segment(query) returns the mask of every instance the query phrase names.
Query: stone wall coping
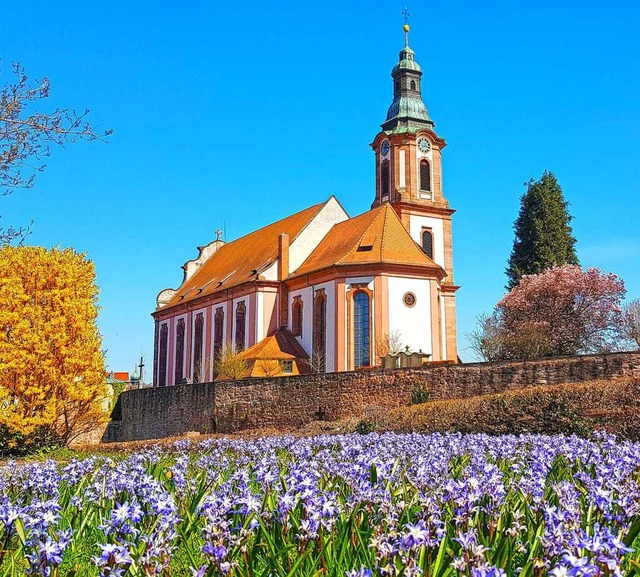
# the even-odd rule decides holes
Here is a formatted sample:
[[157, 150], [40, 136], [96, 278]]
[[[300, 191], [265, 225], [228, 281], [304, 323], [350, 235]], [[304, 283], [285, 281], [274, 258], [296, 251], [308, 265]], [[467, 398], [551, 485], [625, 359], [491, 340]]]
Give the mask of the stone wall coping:
[[159, 387], [147, 387], [143, 389], [131, 389], [122, 394], [140, 391], [161, 390], [176, 390], [180, 388], [200, 387], [213, 385], [220, 386], [252, 386], [258, 382], [287, 384], [291, 381], [312, 383], [319, 378], [347, 378], [352, 376], [373, 375], [377, 376], [398, 373], [426, 373], [445, 368], [464, 369], [477, 367], [496, 368], [508, 366], [545, 365], [557, 361], [565, 361], [569, 360], [579, 362], [583, 359], [621, 357], [633, 357], [638, 355], [640, 351], [616, 351], [618, 352], [598, 353], [570, 356], [544, 357], [532, 359], [520, 359], [496, 361], [477, 361], [466, 363], [455, 363], [447, 361], [435, 363], [430, 363], [417, 367], [401, 367], [386, 369], [379, 367], [349, 371], [334, 372], [273, 377], [253, 377], [237, 380], [230, 379], [217, 381], [209, 381], [201, 383], [189, 383]]

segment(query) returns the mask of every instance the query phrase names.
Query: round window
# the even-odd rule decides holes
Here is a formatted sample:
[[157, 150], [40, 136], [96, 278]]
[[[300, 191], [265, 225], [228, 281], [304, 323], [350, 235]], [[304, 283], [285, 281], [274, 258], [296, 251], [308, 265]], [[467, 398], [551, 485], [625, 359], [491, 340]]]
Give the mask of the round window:
[[408, 307], [412, 307], [414, 306], [416, 302], [416, 295], [410, 292], [408, 292], [404, 294], [403, 299], [404, 304]]

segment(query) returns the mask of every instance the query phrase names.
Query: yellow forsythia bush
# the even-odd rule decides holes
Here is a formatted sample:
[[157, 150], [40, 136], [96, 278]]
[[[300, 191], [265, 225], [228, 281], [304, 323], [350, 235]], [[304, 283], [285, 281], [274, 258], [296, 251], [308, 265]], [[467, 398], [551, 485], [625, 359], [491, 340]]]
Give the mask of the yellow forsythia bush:
[[61, 250], [27, 246], [5, 246], [0, 249], [0, 428], [11, 437], [26, 439], [43, 431], [65, 443], [105, 422], [107, 418], [105, 411], [107, 392], [104, 358], [101, 348], [101, 338], [97, 326], [98, 307], [97, 302], [98, 291], [93, 263], [72, 249]]

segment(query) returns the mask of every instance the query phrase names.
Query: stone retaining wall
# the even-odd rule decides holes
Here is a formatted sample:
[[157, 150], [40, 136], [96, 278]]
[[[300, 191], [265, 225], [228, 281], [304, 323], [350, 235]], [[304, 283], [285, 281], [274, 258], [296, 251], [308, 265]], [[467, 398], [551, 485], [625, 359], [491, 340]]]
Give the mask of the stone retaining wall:
[[122, 421], [112, 423], [105, 434], [104, 441], [122, 441], [159, 438], [194, 431], [202, 433], [229, 432], [262, 427], [290, 429], [317, 419], [332, 420], [353, 416], [359, 417], [371, 410], [387, 409], [410, 404], [413, 391], [419, 385], [424, 386], [432, 399], [462, 398], [545, 384], [555, 384], [624, 377], [640, 377], [640, 352], [555, 358], [529, 361], [440, 365], [432, 364], [417, 368], [362, 371], [185, 385], [127, 391], [121, 397]]

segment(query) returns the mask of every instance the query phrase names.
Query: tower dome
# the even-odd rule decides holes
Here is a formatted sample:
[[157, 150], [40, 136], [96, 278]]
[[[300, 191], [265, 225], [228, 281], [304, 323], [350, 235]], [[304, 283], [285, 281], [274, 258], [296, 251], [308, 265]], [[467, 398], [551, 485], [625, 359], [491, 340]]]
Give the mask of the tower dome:
[[415, 57], [415, 53], [406, 42], [399, 54], [399, 61], [394, 67], [391, 73], [393, 80], [394, 98], [388, 110], [385, 122], [381, 125], [383, 130], [387, 132], [415, 132], [424, 128], [433, 129], [434, 123], [430, 118], [426, 107], [422, 99], [421, 85], [423, 72]]

